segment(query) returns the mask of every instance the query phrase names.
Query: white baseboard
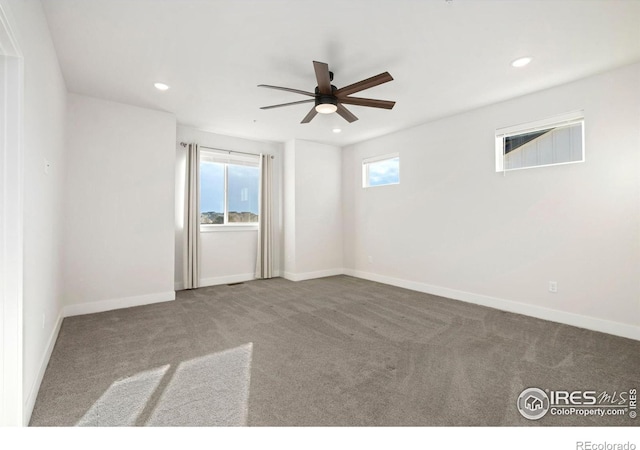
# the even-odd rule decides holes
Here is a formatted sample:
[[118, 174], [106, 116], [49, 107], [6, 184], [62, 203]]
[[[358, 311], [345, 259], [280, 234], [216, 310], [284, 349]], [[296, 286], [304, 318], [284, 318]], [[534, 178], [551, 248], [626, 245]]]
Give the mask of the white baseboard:
[[57, 318], [56, 323], [49, 338], [45, 351], [40, 361], [38, 372], [25, 401], [23, 409], [23, 425], [28, 426], [42, 381], [56, 342], [60, 331], [63, 319], [62, 310]]
[[345, 269], [343, 274], [355, 277], [416, 291], [471, 303], [546, 320], [619, 336], [640, 341], [640, 327], [621, 323], [542, 307], [484, 295], [478, 294], [396, 278], [350, 269]]
[[[218, 285], [241, 282], [255, 280], [255, 274], [241, 274], [239, 275], [232, 275], [228, 276], [203, 279], [200, 280], [201, 287], [205, 287], [209, 286]], [[184, 290], [184, 282], [180, 281], [175, 281], [174, 286], [175, 291]], [[274, 278], [280, 276], [280, 272], [276, 270], [272, 273]]]
[[158, 293], [136, 296], [112, 299], [83, 303], [64, 306], [63, 313], [63, 317], [69, 317], [79, 315], [89, 314], [108, 311], [118, 309], [145, 305], [149, 304], [175, 300], [175, 291], [167, 291]]
[[335, 268], [334, 269], [330, 269], [318, 271], [300, 273], [284, 272], [283, 277], [288, 280], [293, 281], [301, 281], [332, 276], [341, 275], [345, 273], [343, 268]]
[[204, 287], [242, 282], [249, 281], [256, 279], [254, 273], [249, 273], [245, 274], [241, 274], [225, 276], [208, 278], [200, 278], [200, 287]]

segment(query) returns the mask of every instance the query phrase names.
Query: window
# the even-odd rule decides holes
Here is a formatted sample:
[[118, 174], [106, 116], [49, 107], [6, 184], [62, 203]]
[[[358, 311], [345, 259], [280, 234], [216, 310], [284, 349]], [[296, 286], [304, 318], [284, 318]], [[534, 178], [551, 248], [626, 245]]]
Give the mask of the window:
[[399, 155], [397, 153], [369, 158], [363, 160], [363, 188], [395, 184], [399, 184]]
[[211, 152], [201, 151], [200, 170], [200, 225], [229, 225], [256, 224], [258, 220], [258, 204], [259, 176], [258, 158], [232, 155], [232, 156]]
[[582, 112], [576, 112], [540, 121], [496, 130], [496, 171], [500, 172], [519, 169], [572, 163], [584, 161], [584, 120]]

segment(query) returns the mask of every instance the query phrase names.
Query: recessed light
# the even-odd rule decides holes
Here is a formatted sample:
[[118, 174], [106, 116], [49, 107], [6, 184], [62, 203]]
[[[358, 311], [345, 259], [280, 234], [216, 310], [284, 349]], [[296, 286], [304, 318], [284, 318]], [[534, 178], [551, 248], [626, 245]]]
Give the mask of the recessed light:
[[527, 65], [531, 62], [533, 58], [531, 57], [523, 57], [515, 60], [510, 64], [514, 67], [523, 67]]
[[341, 132], [342, 130], [339, 128], [334, 128], [332, 129], [333, 133], [337, 133], [336, 134]]
[[169, 86], [166, 84], [158, 82], [154, 83], [154, 85], [155, 88], [161, 91], [165, 91], [169, 89]]

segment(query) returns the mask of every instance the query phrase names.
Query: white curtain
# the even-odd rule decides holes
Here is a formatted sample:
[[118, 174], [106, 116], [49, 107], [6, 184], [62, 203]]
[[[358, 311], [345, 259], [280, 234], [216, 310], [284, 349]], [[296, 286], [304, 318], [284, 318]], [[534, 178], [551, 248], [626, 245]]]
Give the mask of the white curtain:
[[186, 196], [185, 209], [185, 230], [187, 246], [183, 259], [184, 275], [184, 289], [191, 289], [199, 287], [200, 269], [199, 259], [200, 255], [200, 234], [199, 230], [200, 224], [200, 152], [197, 144], [189, 144], [187, 152]]
[[258, 242], [256, 269], [255, 277], [259, 279], [265, 279], [272, 278], [273, 265], [272, 261], [273, 257], [272, 216], [272, 155], [260, 154], [260, 171], [259, 208], [259, 219]]

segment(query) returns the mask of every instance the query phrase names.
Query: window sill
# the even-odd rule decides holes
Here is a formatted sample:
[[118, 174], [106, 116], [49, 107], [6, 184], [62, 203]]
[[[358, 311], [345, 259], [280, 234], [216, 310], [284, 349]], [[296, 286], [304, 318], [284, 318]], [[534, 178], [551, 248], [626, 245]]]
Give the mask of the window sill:
[[362, 187], [363, 189], [376, 188], [388, 186], [395, 186], [400, 184], [399, 180], [398, 182], [389, 183], [376, 185], [363, 185]]
[[231, 232], [254, 231], [258, 230], [258, 224], [238, 224], [236, 225], [200, 225], [200, 233], [217, 232]]

